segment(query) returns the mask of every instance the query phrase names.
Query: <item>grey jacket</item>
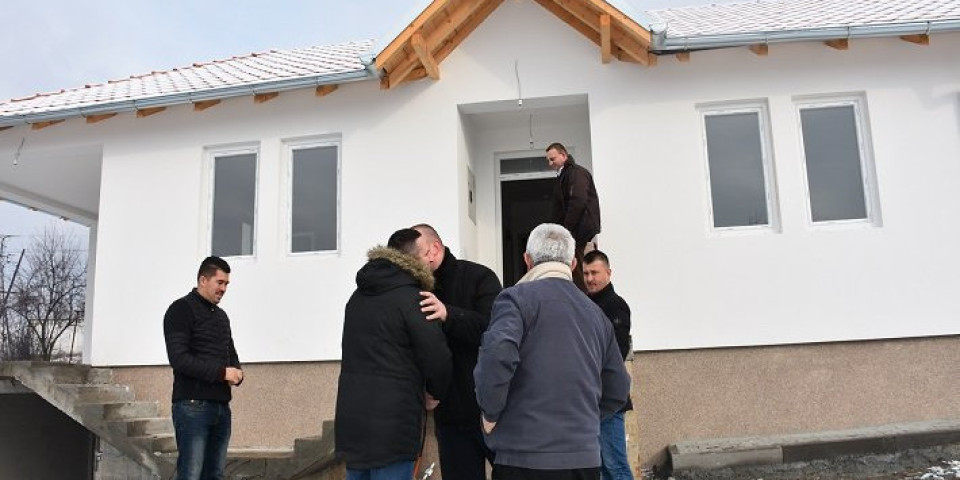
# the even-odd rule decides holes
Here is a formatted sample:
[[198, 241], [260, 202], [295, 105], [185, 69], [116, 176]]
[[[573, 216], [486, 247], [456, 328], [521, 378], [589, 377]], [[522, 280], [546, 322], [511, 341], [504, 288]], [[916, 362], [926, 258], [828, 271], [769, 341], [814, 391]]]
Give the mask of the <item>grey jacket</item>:
[[474, 372], [478, 402], [485, 419], [498, 423], [486, 439], [489, 447], [496, 452], [496, 464], [535, 469], [566, 469], [599, 467], [601, 463], [598, 439], [600, 418], [616, 412], [627, 402], [630, 383], [611, 325], [602, 311], [570, 281], [568, 266], [566, 278], [549, 275], [505, 289], [494, 302], [489, 329], [484, 333], [477, 366]]

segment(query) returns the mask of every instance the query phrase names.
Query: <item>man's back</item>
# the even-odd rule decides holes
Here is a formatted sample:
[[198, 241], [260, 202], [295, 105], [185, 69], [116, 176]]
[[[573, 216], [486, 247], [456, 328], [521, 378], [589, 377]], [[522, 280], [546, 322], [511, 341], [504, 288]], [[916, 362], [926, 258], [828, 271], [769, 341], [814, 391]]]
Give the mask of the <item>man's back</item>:
[[487, 441], [496, 452], [498, 464], [535, 469], [565, 469], [595, 467], [600, 465], [598, 438], [600, 416], [617, 411], [627, 399], [629, 381], [610, 324], [601, 310], [568, 280], [557, 278], [544, 278], [505, 289], [494, 304], [490, 328], [485, 334], [476, 373], [478, 402], [486, 418], [497, 423]]

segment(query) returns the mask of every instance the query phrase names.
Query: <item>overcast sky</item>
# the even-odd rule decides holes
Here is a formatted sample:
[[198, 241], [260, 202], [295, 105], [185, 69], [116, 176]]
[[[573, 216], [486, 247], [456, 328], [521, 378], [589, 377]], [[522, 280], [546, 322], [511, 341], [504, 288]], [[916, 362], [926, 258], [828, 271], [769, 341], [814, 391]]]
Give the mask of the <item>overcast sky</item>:
[[[3, 0], [0, 36], [0, 101], [145, 73], [277, 48], [293, 48], [369, 39], [377, 39], [403, 26], [404, 19], [426, 2], [418, 0], [125, 0]], [[0, 234], [30, 235], [50, 222], [50, 218], [0, 201]], [[642, 9], [712, 3], [727, 3], [733, 0], [629, 0]]]

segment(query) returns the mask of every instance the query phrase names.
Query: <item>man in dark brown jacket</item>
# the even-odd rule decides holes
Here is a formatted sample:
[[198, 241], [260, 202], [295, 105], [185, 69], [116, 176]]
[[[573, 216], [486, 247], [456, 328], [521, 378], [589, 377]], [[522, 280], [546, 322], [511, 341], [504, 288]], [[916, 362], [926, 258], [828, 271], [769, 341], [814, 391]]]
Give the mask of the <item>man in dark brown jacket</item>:
[[575, 163], [573, 157], [568, 154], [566, 149], [561, 143], [552, 143], [546, 150], [546, 156], [550, 167], [559, 171], [552, 196], [551, 222], [562, 225], [569, 231], [575, 240], [575, 253], [576, 263], [573, 275], [574, 282], [581, 290], [585, 291], [582, 272], [583, 257], [586, 246], [600, 231], [600, 212], [597, 191], [591, 173], [583, 167]]

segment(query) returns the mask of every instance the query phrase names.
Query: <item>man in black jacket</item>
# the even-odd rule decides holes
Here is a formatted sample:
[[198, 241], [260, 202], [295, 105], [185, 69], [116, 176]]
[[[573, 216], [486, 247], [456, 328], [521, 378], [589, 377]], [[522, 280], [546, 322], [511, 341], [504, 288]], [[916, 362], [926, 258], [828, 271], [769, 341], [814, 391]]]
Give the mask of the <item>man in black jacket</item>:
[[234, 344], [227, 314], [218, 306], [229, 284], [230, 267], [222, 258], [211, 256], [202, 261], [198, 272], [196, 288], [170, 305], [164, 317], [164, 332], [168, 358], [174, 374], [172, 398], [172, 414], [178, 451], [177, 478], [183, 480], [222, 479], [231, 431], [230, 387], [241, 385], [243, 374]]
[[501, 284], [495, 273], [485, 266], [465, 260], [457, 259], [443, 243], [435, 229], [426, 223], [412, 227], [421, 234], [417, 241], [420, 256], [432, 270], [437, 283], [434, 293], [423, 291], [421, 305], [429, 320], [439, 320], [452, 354], [453, 373], [452, 386], [445, 401], [441, 402], [435, 412], [435, 429], [438, 445], [442, 474], [445, 478], [459, 480], [482, 480], [486, 478], [485, 461], [493, 463], [494, 453], [485, 445], [480, 422], [480, 411], [476, 399], [473, 371], [476, 365], [481, 338], [489, 323], [492, 304], [501, 289]]
[[546, 156], [550, 167], [558, 171], [558, 176], [552, 195], [552, 207], [550, 221], [563, 226], [569, 231], [575, 240], [575, 257], [577, 261], [573, 273], [574, 282], [581, 290], [585, 291], [582, 274], [583, 257], [586, 246], [601, 230], [599, 202], [596, 188], [591, 173], [575, 162], [572, 156], [568, 155], [566, 148], [561, 143], [554, 143], [546, 148]]
[[[631, 324], [629, 307], [623, 298], [616, 293], [611, 282], [611, 269], [607, 255], [597, 249], [585, 254], [583, 270], [585, 285], [589, 296], [601, 309], [613, 326], [616, 341], [622, 357], [627, 358], [631, 349], [630, 334]], [[601, 457], [602, 463], [601, 473], [603, 480], [633, 480], [632, 470], [628, 462], [625, 439], [624, 413], [632, 408], [632, 403], [628, 396], [626, 405], [617, 413], [601, 421], [600, 430]]]
[[358, 272], [356, 278], [357, 288], [346, 305], [343, 329], [341, 371], [338, 386], [335, 422], [336, 452], [346, 460], [347, 480], [372, 478], [406, 480], [412, 478], [415, 460], [421, 450], [426, 393], [444, 402], [449, 385], [451, 368], [450, 353], [440, 325], [429, 321], [420, 310], [420, 292], [432, 290], [434, 277], [416, 254], [416, 230], [402, 229], [392, 235], [387, 247], [375, 247], [368, 252], [368, 261]]

